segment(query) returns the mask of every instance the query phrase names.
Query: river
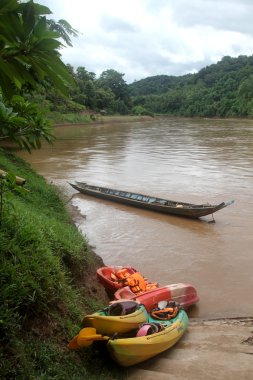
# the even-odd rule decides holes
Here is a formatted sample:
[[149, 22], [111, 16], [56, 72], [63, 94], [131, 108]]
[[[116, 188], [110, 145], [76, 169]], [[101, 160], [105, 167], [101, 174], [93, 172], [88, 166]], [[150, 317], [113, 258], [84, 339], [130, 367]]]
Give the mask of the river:
[[[191, 316], [204, 318], [235, 317], [252, 316], [253, 290], [253, 238], [252, 234], [253, 220], [253, 121], [168, 118], [162, 118], [146, 122], [62, 126], [55, 129], [57, 138], [54, 145], [43, 144], [42, 149], [32, 153], [20, 152], [19, 155], [31, 163], [36, 170], [50, 181], [60, 186], [80, 213], [77, 223], [79, 228], [107, 265], [131, 265], [137, 268], [152, 281], [158, 281], [161, 285], [182, 282], [194, 284], [200, 297], [200, 303], [189, 312]], [[81, 179], [88, 183], [129, 190], [174, 200], [196, 203], [217, 203], [234, 199], [234, 204], [214, 214], [215, 223], [211, 223], [211, 216], [204, 217], [200, 220], [192, 220], [156, 213], [97, 199], [79, 194], [67, 182]]]

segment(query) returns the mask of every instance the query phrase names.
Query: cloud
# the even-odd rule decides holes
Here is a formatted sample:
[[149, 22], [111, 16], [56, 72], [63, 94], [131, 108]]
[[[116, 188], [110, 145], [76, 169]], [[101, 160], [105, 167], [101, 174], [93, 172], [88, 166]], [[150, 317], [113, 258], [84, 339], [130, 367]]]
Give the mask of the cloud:
[[253, 9], [253, 5], [252, 1], [248, 0], [238, 2], [237, 0], [196, 0], [192, 2], [190, 7], [186, 7], [186, 0], [180, 0], [175, 2], [174, 11], [174, 16], [179, 26], [189, 26], [193, 27], [199, 25], [212, 27], [218, 30], [235, 31], [243, 33], [248, 33], [252, 34], [252, 20], [251, 16]]
[[126, 33], [130, 33], [138, 31], [138, 29], [136, 26], [132, 25], [129, 23], [120, 18], [113, 17], [105, 15], [105, 17], [101, 17], [101, 27], [105, 30], [103, 31], [118, 33], [122, 33], [120, 32]]
[[69, 63], [75, 67], [82, 66], [99, 76], [104, 70], [113, 69], [125, 74], [124, 78], [129, 83], [150, 76], [163, 74], [170, 75], [183, 75], [187, 73], [194, 72], [210, 64], [215, 63], [224, 56], [252, 55], [253, 46], [253, 33], [252, 24], [253, 2], [246, 0], [237, 1], [233, 0], [176, 0], [74, 0], [70, 2], [66, 0], [38, 0], [39, 3], [47, 5], [53, 12], [53, 18], [57, 20], [63, 17], [76, 29], [80, 32], [79, 37], [72, 40], [73, 48], [67, 47], [61, 51], [64, 63]]

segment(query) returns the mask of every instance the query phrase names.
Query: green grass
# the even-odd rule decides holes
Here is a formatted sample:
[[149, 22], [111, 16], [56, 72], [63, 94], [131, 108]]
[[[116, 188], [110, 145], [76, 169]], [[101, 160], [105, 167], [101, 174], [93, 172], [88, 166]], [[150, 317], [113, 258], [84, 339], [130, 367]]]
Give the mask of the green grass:
[[103, 116], [99, 114], [94, 115], [90, 115], [78, 113], [67, 113], [51, 112], [47, 114], [47, 118], [53, 122], [53, 124], [74, 124], [109, 123], [121, 123], [137, 121], [145, 121], [152, 120], [154, 116], [148, 115], [111, 115]]
[[51, 112], [47, 114], [47, 118], [53, 122], [55, 124], [72, 124], [80, 123], [78, 124], [87, 123], [91, 123], [93, 120], [89, 115], [77, 113], [65, 113], [55, 112]]
[[[98, 283], [94, 282], [95, 270], [98, 265], [98, 259], [90, 249], [87, 242], [71, 221], [63, 200], [57, 189], [32, 170], [28, 164], [10, 153], [0, 149], [0, 168], [27, 179], [25, 190], [20, 194], [4, 190], [4, 209], [0, 231], [0, 335], [1, 339], [0, 356], [0, 379], [7, 379], [119, 379], [124, 378], [126, 372], [118, 367], [105, 355], [92, 348], [78, 352], [69, 351], [67, 347], [68, 342], [80, 329], [80, 321], [85, 314], [95, 311], [104, 306], [107, 300]], [[91, 291], [95, 286], [96, 292]]]

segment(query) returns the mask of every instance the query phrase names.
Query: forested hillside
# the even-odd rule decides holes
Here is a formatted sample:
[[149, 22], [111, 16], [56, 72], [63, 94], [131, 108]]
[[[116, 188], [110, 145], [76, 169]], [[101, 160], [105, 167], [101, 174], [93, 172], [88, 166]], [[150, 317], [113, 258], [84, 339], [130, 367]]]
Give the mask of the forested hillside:
[[129, 88], [131, 96], [145, 95], [166, 93], [169, 89], [177, 87], [180, 83], [184, 81], [185, 77], [185, 76], [180, 77], [164, 75], [156, 75], [158, 76], [154, 76], [143, 79], [139, 81], [135, 81], [135, 82], [129, 85]]
[[198, 73], [179, 76], [158, 75], [146, 78], [128, 85], [123, 78], [125, 74], [110, 69], [106, 70], [97, 78], [94, 72], [89, 72], [83, 67], [74, 68], [68, 64], [68, 70], [75, 83], [76, 87], [70, 87], [67, 96], [63, 96], [48, 82], [47, 86], [41, 87], [41, 91], [37, 89], [32, 95], [34, 101], [43, 106], [44, 110], [62, 115], [69, 113], [75, 115], [97, 113], [101, 112], [112, 115], [118, 114], [125, 115], [129, 114], [140, 115], [153, 115], [160, 114], [193, 117], [253, 117], [253, 56], [241, 56], [234, 58], [227, 56], [216, 64], [213, 64], [202, 69]]
[[216, 64], [213, 64], [202, 69], [197, 74], [190, 74], [179, 77], [166, 76], [166, 75], [147, 78], [133, 83], [128, 86], [133, 104], [133, 109], [137, 109], [151, 113], [158, 114], [165, 114], [182, 116], [221, 117], [253, 117], [253, 57], [241, 56], [234, 58], [227, 56]]

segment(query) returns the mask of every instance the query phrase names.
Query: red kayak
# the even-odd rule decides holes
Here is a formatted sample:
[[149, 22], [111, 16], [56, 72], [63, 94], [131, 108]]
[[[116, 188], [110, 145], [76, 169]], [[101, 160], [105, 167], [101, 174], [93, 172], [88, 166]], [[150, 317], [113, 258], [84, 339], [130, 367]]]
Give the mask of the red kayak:
[[131, 291], [130, 287], [124, 287], [117, 290], [114, 295], [116, 300], [123, 299], [128, 299], [137, 301], [141, 303], [146, 307], [147, 311], [150, 311], [156, 305], [161, 301], [167, 301], [172, 300], [180, 303], [183, 308], [186, 309], [195, 304], [199, 301], [196, 289], [190, 284], [181, 283], [177, 283], [157, 288], [137, 295]]
[[[118, 300], [123, 299], [129, 299], [138, 301], [145, 305], [149, 312], [159, 301], [173, 300], [181, 304], [185, 309], [197, 303], [199, 300], [196, 289], [190, 284], [180, 283], [162, 286], [160, 288], [157, 283], [151, 283], [134, 268], [130, 266], [108, 266], [97, 269], [97, 277], [110, 295], [113, 295], [114, 299]], [[125, 286], [130, 284], [133, 286]], [[139, 286], [136, 286], [137, 281]]]
[[105, 288], [109, 293], [113, 294], [119, 289], [126, 286], [130, 286], [132, 290], [136, 290], [135, 293], [141, 292], [153, 289], [158, 287], [158, 283], [150, 283], [147, 278], [146, 278], [139, 272], [134, 268], [130, 266], [108, 266], [97, 269], [97, 276], [100, 282]]

